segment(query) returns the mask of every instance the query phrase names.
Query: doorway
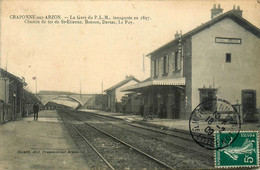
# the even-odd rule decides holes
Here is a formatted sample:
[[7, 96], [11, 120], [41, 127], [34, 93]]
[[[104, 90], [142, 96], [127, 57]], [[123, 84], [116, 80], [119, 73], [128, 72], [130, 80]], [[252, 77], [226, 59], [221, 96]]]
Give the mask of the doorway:
[[180, 96], [180, 92], [177, 90], [175, 90], [174, 97], [174, 117], [172, 118], [177, 119], [181, 118], [180, 117], [180, 100], [181, 100]]
[[253, 121], [254, 119], [254, 114], [256, 110], [256, 91], [254, 90], [242, 90], [242, 107], [243, 115], [246, 115], [244, 116], [243, 116], [245, 121]]

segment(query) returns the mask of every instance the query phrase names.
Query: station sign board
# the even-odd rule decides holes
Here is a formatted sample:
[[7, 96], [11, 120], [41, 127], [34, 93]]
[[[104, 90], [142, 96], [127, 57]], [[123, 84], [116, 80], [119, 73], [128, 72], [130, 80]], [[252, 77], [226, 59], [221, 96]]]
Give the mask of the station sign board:
[[215, 37], [215, 41], [216, 43], [231, 44], [241, 44], [242, 42], [241, 38], [234, 38], [220, 37]]

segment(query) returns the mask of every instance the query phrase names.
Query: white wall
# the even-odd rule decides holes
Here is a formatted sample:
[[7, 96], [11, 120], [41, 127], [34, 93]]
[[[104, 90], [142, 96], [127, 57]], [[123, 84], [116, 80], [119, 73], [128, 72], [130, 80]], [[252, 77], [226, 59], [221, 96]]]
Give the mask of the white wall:
[[[260, 104], [260, 54], [260, 39], [250, 32], [249, 32], [229, 18], [227, 18], [199, 33], [192, 36], [192, 110], [199, 104], [199, 93], [198, 88], [202, 88], [204, 84], [208, 87], [213, 84], [213, 77], [214, 75], [215, 85], [218, 89], [218, 97], [226, 100], [235, 105], [237, 99], [239, 104], [241, 102], [241, 89], [253, 89], [257, 91], [257, 107], [259, 110]], [[219, 37], [242, 38], [242, 44], [225, 44], [215, 43], [215, 37]], [[225, 63], [225, 53], [231, 53], [231, 63]]]

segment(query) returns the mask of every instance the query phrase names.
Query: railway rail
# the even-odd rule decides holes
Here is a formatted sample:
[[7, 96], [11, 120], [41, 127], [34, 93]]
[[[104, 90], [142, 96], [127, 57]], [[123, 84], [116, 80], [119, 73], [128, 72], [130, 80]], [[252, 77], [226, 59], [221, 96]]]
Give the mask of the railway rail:
[[63, 122], [65, 126], [69, 132], [70, 135], [73, 139], [75, 143], [83, 154], [83, 155], [85, 158], [88, 165], [88, 167], [93, 168], [97, 167], [100, 169], [112, 169], [105, 163], [108, 161], [106, 161], [101, 158], [99, 153], [94, 148], [91, 144], [84, 136], [83, 134], [79, 132], [75, 126], [70, 122], [66, 120], [63, 119]]
[[[102, 130], [97, 127], [85, 122], [84, 121], [84, 125], [88, 125], [87, 126], [92, 128], [105, 135], [117, 142], [127, 147], [131, 150], [136, 152], [144, 157], [145, 157], [151, 160], [156, 163], [154, 168], [173, 169], [175, 169], [174, 168], [146, 153], [128, 143]], [[78, 127], [76, 127], [76, 124], [70, 123], [69, 123], [73, 128], [82, 138], [87, 143], [107, 165], [110, 169], [118, 169], [112, 166], [113, 163], [109, 163], [109, 161], [97, 150], [99, 149], [95, 147], [80, 131]], [[82, 121], [77, 117], [75, 116], [70, 114], [69, 116], [74, 118], [75, 120], [80, 121]], [[160, 166], [156, 166], [157, 163]], [[93, 130], [89, 130], [92, 131], [93, 133]], [[85, 126], [84, 128], [86, 128]], [[122, 168], [121, 166], [120, 168]]]
[[70, 124], [77, 133], [81, 136], [84, 141], [88, 143], [88, 144], [95, 152], [106, 164], [110, 169], [115, 170], [115, 168], [101, 155], [103, 154], [100, 154], [96, 148], [86, 139], [82, 133], [80, 133], [80, 132], [71, 122]]
[[[131, 122], [127, 122], [120, 120], [116, 120], [112, 118], [91, 114], [84, 112], [80, 112], [73, 110], [64, 110], [65, 115], [69, 116], [73, 124], [77, 126], [80, 124], [86, 126], [83, 128], [93, 128], [92, 130], [90, 129], [82, 134], [88, 133], [95, 130], [91, 125], [96, 127], [101, 130], [107, 132], [111, 135], [131, 145], [130, 147], [134, 151], [133, 146], [138, 149], [145, 153], [147, 153], [156, 159], [161, 160], [163, 159], [163, 163], [170, 166], [171, 168], [163, 166], [164, 168], [168, 169], [186, 167], [187, 164], [190, 164], [189, 167], [198, 167], [198, 165], [203, 165], [204, 168], [213, 166], [213, 153], [208, 152], [200, 148], [192, 147], [195, 145], [194, 141], [188, 140], [185, 141], [180, 138], [170, 135], [159, 132], [160, 129], [152, 130], [146, 128], [150, 127], [135, 127], [142, 125], [131, 126]], [[97, 138], [94, 135], [93, 138]], [[118, 169], [118, 167], [115, 168]], [[122, 169], [122, 167], [119, 168]]]
[[[122, 121], [122, 119], [112, 117], [108, 116], [105, 116], [89, 112], [79, 111], [82, 113], [86, 113], [91, 116], [114, 122], [115, 121], [122, 122], [120, 123], [131, 127], [132, 127], [157, 133], [159, 135], [164, 135], [164, 138], [172, 137], [176, 139], [176, 138], [187, 141], [187, 142], [191, 143], [195, 143], [190, 134], [191, 133], [184, 133], [180, 131], [173, 130], [169, 130], [161, 129], [157, 127], [152, 127], [145, 125], [140, 124], [136, 122], [132, 122]], [[169, 142], [173, 145], [176, 145], [176, 147], [178, 147], [182, 148], [186, 150], [190, 150], [190, 152], [194, 152], [194, 151], [205, 157], [212, 157], [213, 154], [212, 151], [206, 150], [201, 150], [195, 149], [191, 147], [191, 148], [184, 147], [180, 145], [177, 145], [175, 143]], [[113, 124], [113, 126], [117, 126], [118, 128], [122, 128], [124, 127], [117, 125], [119, 124]], [[166, 142], [166, 141], [162, 139], [162, 141]], [[152, 138], [154, 137], [149, 136]]]
[[[124, 124], [128, 124], [127, 125], [143, 129], [159, 133], [164, 134], [166, 135], [175, 137], [190, 141], [192, 141], [192, 139], [189, 133], [185, 133], [174, 130], [170, 130], [170, 132], [166, 132], [162, 130], [158, 130], [158, 128], [151, 128], [153, 127], [148, 128], [147, 126], [141, 124], [137, 124], [136, 122], [127, 123], [129, 122], [124, 122]], [[111, 117], [100, 115], [94, 114], [96, 113], [87, 112], [87, 113], [92, 115], [93, 116], [107, 120], [119, 120], [119, 119]], [[184, 135], [185, 137], [182, 136]], [[122, 120], [121, 118], [120, 120]]]
[[[191, 136], [190, 133], [177, 130], [173, 129], [167, 130], [169, 129], [161, 129], [153, 127], [149, 127], [145, 125], [138, 123], [134, 121], [134, 122], [129, 123], [126, 121], [125, 120], [124, 124], [134, 127], [151, 131], [168, 136], [174, 137], [188, 141], [190, 141], [194, 142], [194, 141]], [[94, 113], [88, 112], [87, 113], [92, 115], [93, 116], [104, 119], [105, 120], [120, 120], [117, 118], [110, 117], [108, 116], [98, 115]], [[212, 146], [207, 143], [203, 143], [206, 145]], [[194, 134], [195, 136], [200, 134]], [[207, 136], [204, 137], [207, 138]], [[121, 118], [120, 121], [122, 120]], [[202, 136], [204, 136], [203, 134]]]

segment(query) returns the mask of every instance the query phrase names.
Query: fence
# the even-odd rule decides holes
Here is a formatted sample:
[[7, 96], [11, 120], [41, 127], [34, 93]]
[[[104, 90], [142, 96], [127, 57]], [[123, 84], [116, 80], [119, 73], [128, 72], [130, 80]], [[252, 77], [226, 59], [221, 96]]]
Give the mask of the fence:
[[241, 123], [244, 123], [244, 116], [245, 116], [242, 111], [242, 104], [236, 104], [232, 105], [236, 110], [239, 115], [240, 115], [240, 119]]

